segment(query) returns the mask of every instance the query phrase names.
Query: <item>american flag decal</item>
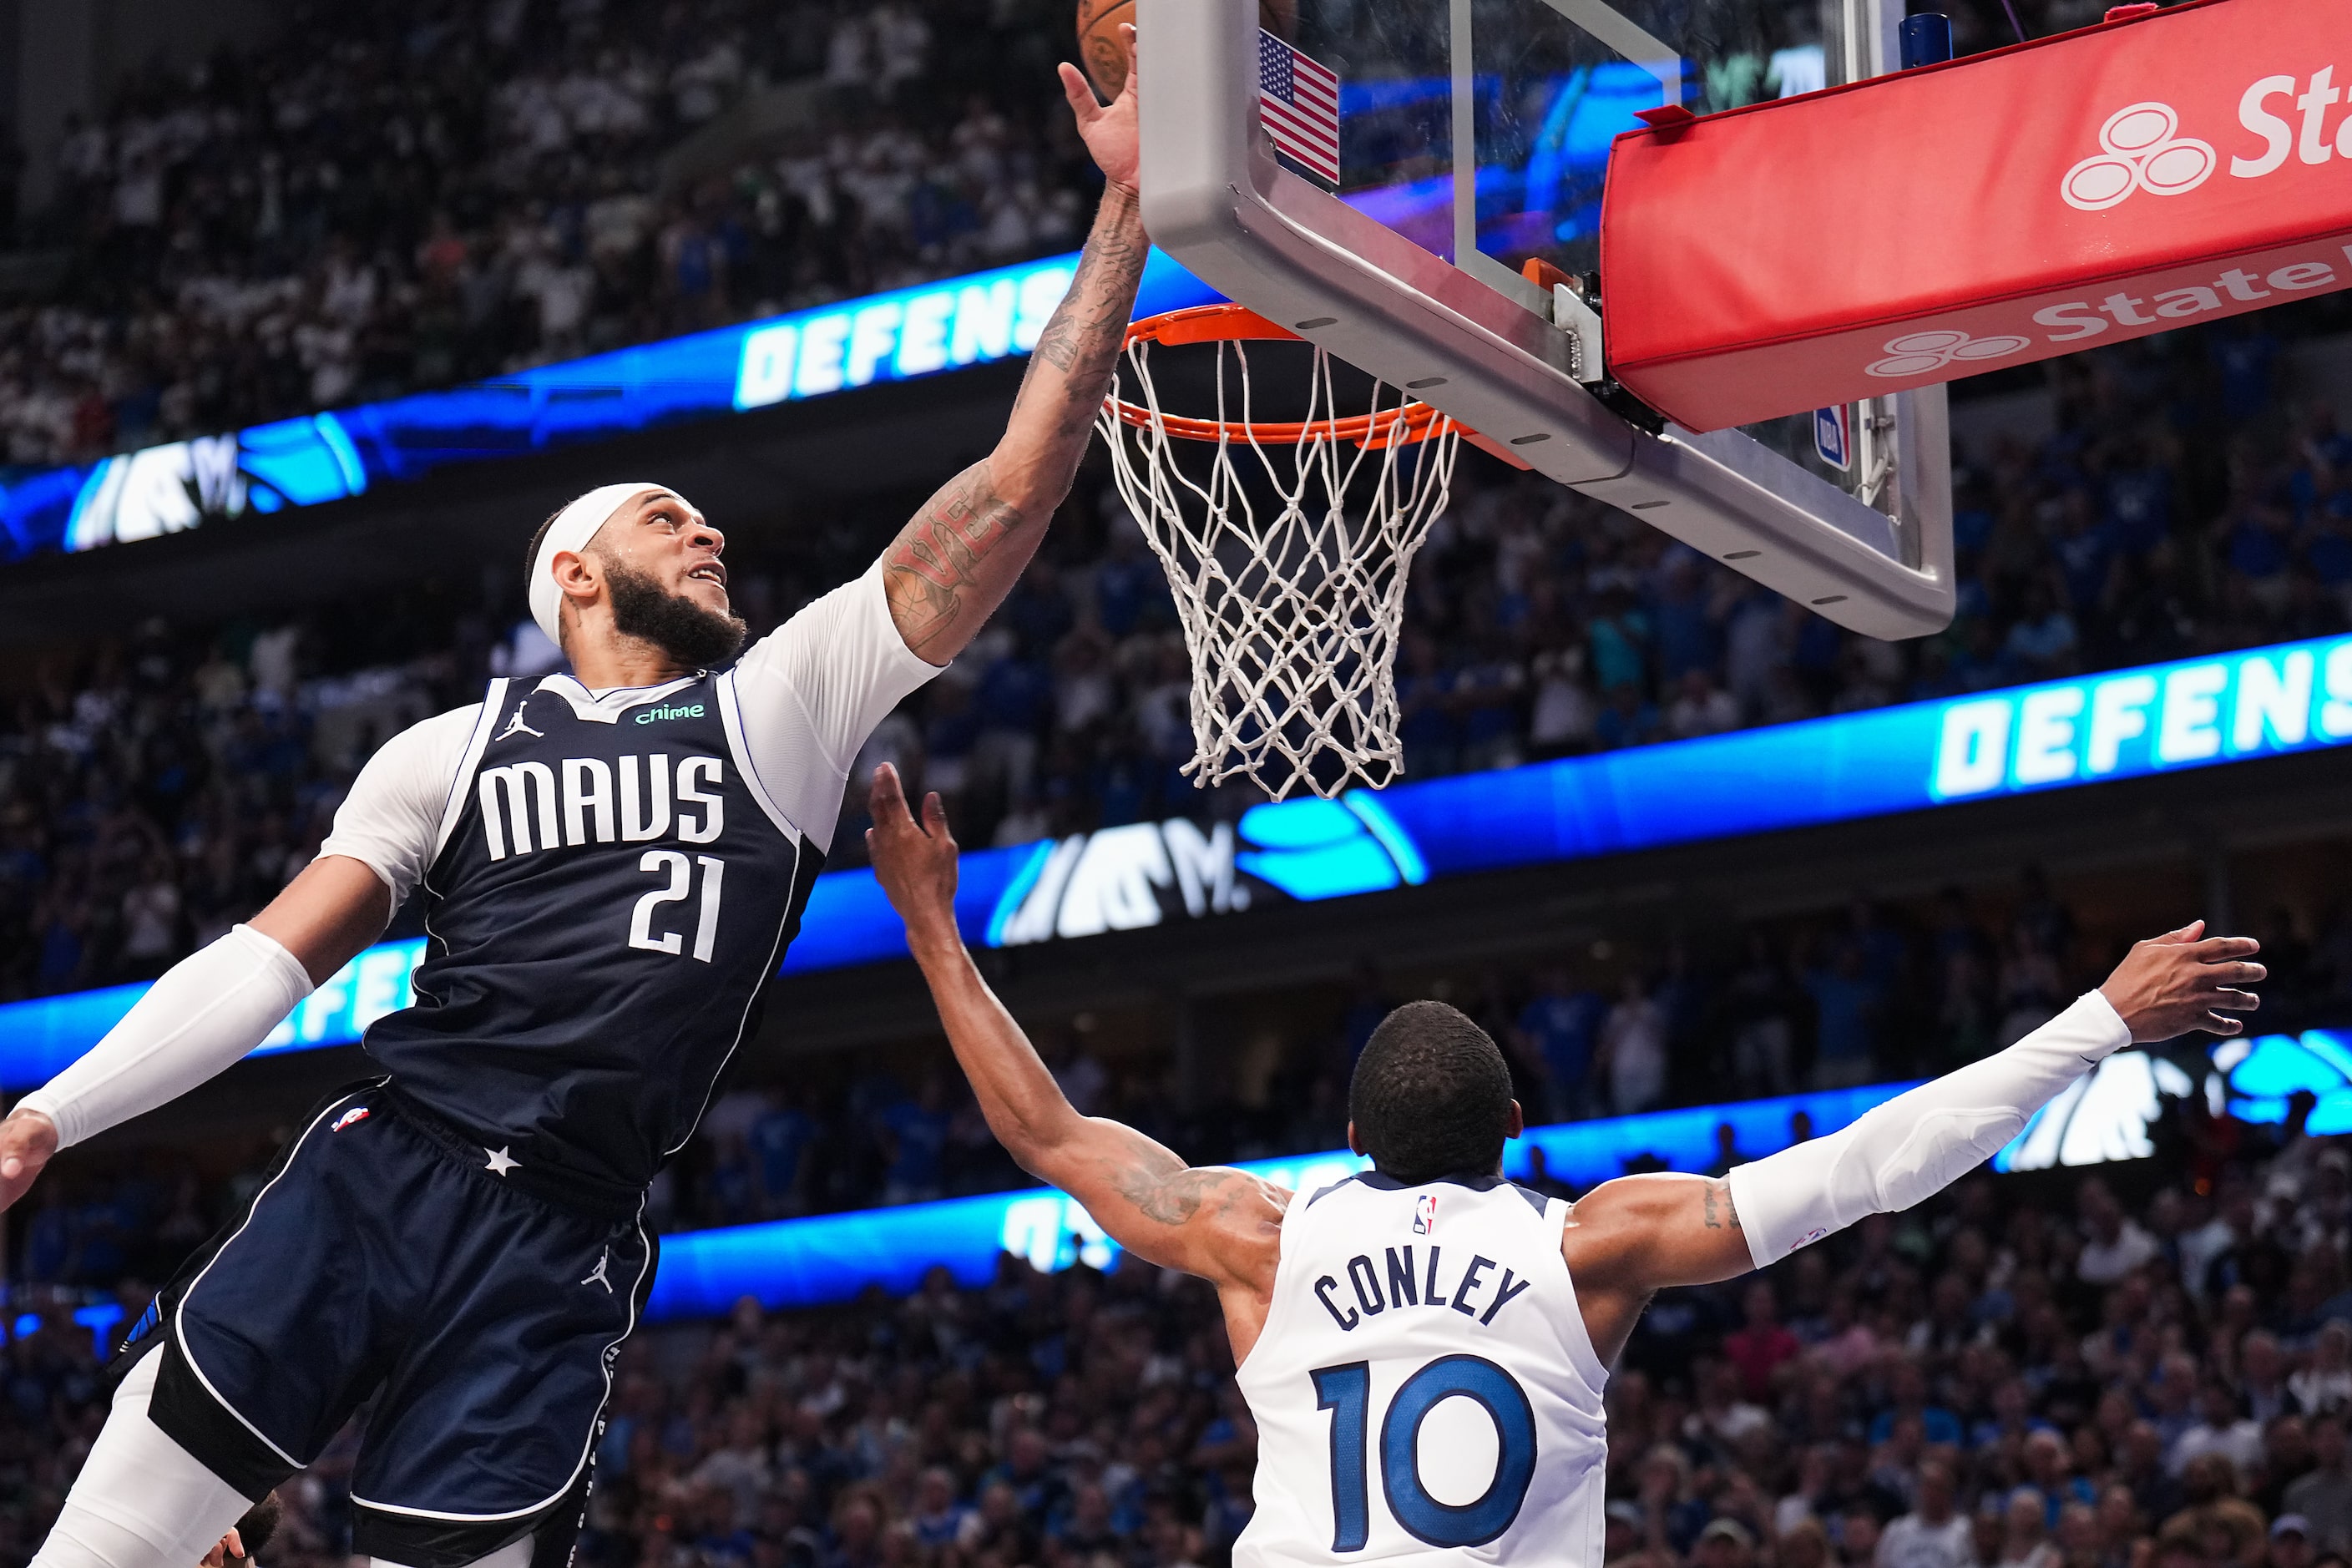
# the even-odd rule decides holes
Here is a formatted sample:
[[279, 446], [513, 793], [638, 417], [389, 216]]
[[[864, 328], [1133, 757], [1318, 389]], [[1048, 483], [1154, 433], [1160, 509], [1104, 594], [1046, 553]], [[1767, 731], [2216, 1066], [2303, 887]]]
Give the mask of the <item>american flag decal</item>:
[[1339, 79], [1335, 72], [1296, 49], [1272, 33], [1261, 29], [1259, 54], [1259, 104], [1262, 121], [1278, 151], [1315, 174], [1336, 185], [1340, 178], [1339, 109]]

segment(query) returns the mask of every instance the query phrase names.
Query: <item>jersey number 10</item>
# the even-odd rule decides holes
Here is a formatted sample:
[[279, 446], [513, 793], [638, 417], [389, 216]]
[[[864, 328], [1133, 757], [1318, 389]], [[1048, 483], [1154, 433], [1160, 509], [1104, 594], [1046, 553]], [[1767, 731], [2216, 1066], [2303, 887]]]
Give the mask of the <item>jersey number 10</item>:
[[[1523, 1389], [1504, 1368], [1478, 1355], [1453, 1354], [1429, 1362], [1396, 1389], [1381, 1425], [1380, 1454], [1382, 1490], [1391, 1513], [1408, 1532], [1433, 1547], [1456, 1548], [1483, 1545], [1501, 1536], [1516, 1520], [1533, 1479], [1537, 1461], [1537, 1431], [1532, 1407]], [[1368, 1460], [1370, 1383], [1369, 1363], [1358, 1362], [1315, 1370], [1312, 1377], [1320, 1409], [1333, 1412], [1330, 1442], [1335, 1553], [1359, 1552], [1367, 1546], [1370, 1533]], [[1494, 1424], [1499, 1440], [1496, 1470], [1483, 1495], [1466, 1505], [1449, 1505], [1431, 1495], [1419, 1472], [1419, 1435], [1423, 1420], [1439, 1403], [1458, 1395], [1478, 1402]]]

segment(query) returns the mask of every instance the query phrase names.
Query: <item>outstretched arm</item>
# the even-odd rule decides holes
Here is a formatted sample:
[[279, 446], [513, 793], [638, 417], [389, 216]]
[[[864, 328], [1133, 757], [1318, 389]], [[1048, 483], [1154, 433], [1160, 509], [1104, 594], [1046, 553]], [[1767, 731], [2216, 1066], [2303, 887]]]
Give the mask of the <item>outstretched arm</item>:
[[877, 768], [868, 799], [874, 824], [867, 837], [876, 874], [907, 925], [909, 945], [929, 985], [953, 1049], [994, 1134], [1024, 1169], [1076, 1199], [1116, 1242], [1151, 1262], [1208, 1279], [1225, 1295], [1269, 1292], [1287, 1193], [1244, 1172], [1223, 1168], [1193, 1168], [1157, 1142], [1116, 1121], [1082, 1116], [1072, 1107], [1017, 1024], [981, 977], [955, 928], [956, 849], [937, 795], [926, 796], [921, 825], [913, 820], [895, 768]]
[[884, 553], [886, 590], [896, 625], [909, 648], [933, 664], [945, 665], [972, 639], [1031, 558], [1053, 513], [1068, 492], [1120, 351], [1148, 251], [1137, 192], [1137, 72], [1131, 70], [1118, 100], [1104, 108], [1076, 68], [1064, 63], [1060, 76], [1082, 136], [1108, 183], [1070, 289], [1035, 345], [1006, 430], [991, 456], [955, 477], [926, 503]]
[[252, 1050], [314, 988], [380, 933], [392, 913], [385, 886], [370, 868], [355, 859], [330, 854], [307, 867], [258, 916], [171, 968], [96, 1046], [38, 1090], [26, 1097], [0, 1126], [0, 1211], [16, 1202], [57, 1152], [170, 1100], [212, 1078]]
[[2193, 1029], [2234, 1036], [2259, 999], [2242, 988], [2265, 977], [2252, 938], [2203, 938], [2201, 921], [2136, 945], [2102, 986], [2016, 1045], [1880, 1105], [1839, 1131], [1736, 1168], [1727, 1179], [1666, 1174], [1632, 1176], [1603, 1184], [1574, 1206], [1562, 1245], [1596, 1348], [1613, 1359], [1652, 1293], [1664, 1287], [1714, 1282], [1761, 1267], [1874, 1213], [1898, 1212], [1923, 1201], [1995, 1153], [2019, 1132], [2032, 1114], [2111, 1053], [2129, 1044], [2168, 1040]]

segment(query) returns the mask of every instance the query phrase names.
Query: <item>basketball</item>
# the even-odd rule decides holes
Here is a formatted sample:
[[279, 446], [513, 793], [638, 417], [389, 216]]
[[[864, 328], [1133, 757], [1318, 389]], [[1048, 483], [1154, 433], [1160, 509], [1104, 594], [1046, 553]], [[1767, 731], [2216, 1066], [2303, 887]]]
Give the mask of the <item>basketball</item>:
[[[1106, 99], [1115, 98], [1125, 85], [1129, 61], [1126, 38], [1119, 29], [1135, 20], [1135, 0], [1080, 0], [1076, 18], [1080, 58], [1087, 76]], [[1297, 0], [1259, 0], [1260, 26], [1287, 40], [1295, 38]]]

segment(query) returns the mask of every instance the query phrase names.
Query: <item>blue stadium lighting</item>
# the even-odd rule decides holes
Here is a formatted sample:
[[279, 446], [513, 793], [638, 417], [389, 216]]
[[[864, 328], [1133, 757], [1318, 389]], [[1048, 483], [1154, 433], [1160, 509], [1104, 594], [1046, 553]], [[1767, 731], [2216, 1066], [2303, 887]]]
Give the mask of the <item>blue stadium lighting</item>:
[[[1079, 1204], [1050, 1188], [1022, 1191], [667, 1236], [646, 1317], [657, 1321], [721, 1316], [747, 1295], [772, 1310], [842, 1302], [875, 1287], [895, 1296], [914, 1290], [932, 1267], [945, 1268], [965, 1288], [984, 1285], [1006, 1252], [1050, 1272], [1082, 1263], [1099, 1269], [1116, 1267], [1119, 1250]], [[1717, 1129], [1728, 1126], [1738, 1152], [1752, 1158], [1788, 1147], [1798, 1113], [1809, 1119], [1815, 1136], [1833, 1131], [1916, 1084], [1898, 1082], [1532, 1128], [1506, 1149], [1506, 1173], [1522, 1181], [1532, 1174], [1532, 1151], [1541, 1148], [1549, 1176], [1580, 1189], [1620, 1175], [1634, 1159], [1685, 1172], [1706, 1172], [1718, 1161]], [[2189, 1078], [2169, 1063], [2133, 1050], [2120, 1053], [2036, 1118], [1993, 1162], [1997, 1171], [2098, 1163], [2150, 1155], [2149, 1124], [2160, 1111], [2157, 1100], [2115, 1089], [2161, 1080], [2166, 1094], [2189, 1093]], [[1243, 1163], [1243, 1168], [1295, 1191], [1311, 1193], [1364, 1170], [1368, 1162], [1344, 1150]], [[2255, 1045], [2293, 1051], [2296, 1042], [2278, 1036]]]
[[1408, 835], [1390, 814], [1378, 794], [1368, 790], [1349, 791], [1342, 798], [1343, 804], [1359, 819], [1389, 857], [1403, 884], [1419, 885], [1428, 880], [1428, 866]]
[[983, 939], [987, 946], [999, 947], [1005, 945], [1008, 925], [1040, 883], [1056, 848], [1055, 841], [1048, 839], [1025, 847], [1021, 859], [992, 914]]
[[[88, 465], [36, 470], [0, 486], [0, 563], [47, 550], [80, 551], [174, 533], [249, 511], [267, 514], [347, 499], [453, 464], [490, 460], [963, 368], [1027, 353], [1076, 274], [1076, 252], [973, 275], [515, 373], [497, 379], [149, 447]], [[1137, 309], [1140, 317], [1221, 298], [1156, 250], [1148, 263]]]
[[1339, 800], [1306, 798], [1253, 807], [1240, 822], [1243, 837], [1259, 847], [1236, 856], [1239, 868], [1297, 900], [1314, 900], [1387, 889], [1427, 879], [1427, 868], [1408, 837], [1368, 791], [1353, 791]]
[[[1115, 1267], [1119, 1251], [1080, 1205], [1050, 1188], [1029, 1190], [667, 1236], [646, 1316], [652, 1321], [721, 1316], [748, 1295], [772, 1310], [849, 1301], [871, 1287], [897, 1296], [913, 1291], [931, 1268], [943, 1267], [965, 1288], [986, 1284], [1005, 1252], [1051, 1272], [1082, 1262], [1097, 1269]], [[1802, 1110], [1817, 1134], [1832, 1131], [1912, 1085], [1895, 1083], [1535, 1128], [1507, 1148], [1507, 1173], [1520, 1179], [1529, 1174], [1530, 1149], [1542, 1147], [1550, 1174], [1581, 1188], [1621, 1173], [1628, 1158], [1649, 1155], [1677, 1170], [1703, 1171], [1717, 1159], [1716, 1128], [1729, 1123], [1744, 1153], [1776, 1152], [1790, 1142], [1791, 1116]], [[1242, 1167], [1295, 1191], [1312, 1192], [1364, 1170], [1368, 1162], [1344, 1150], [1242, 1163]]]
[[2138, 773], [2244, 756], [2341, 743], [2352, 735], [2352, 640], [2331, 639], [2040, 687], [1948, 705], [1942, 715], [1933, 786], [1936, 798], [1948, 800]]
[[2291, 1096], [2306, 1092], [2315, 1097], [2306, 1131], [2317, 1137], [2352, 1132], [2352, 1031], [2312, 1030], [2298, 1036], [2277, 1035], [2221, 1042], [2211, 1052], [2231, 1113], [2246, 1121], [2278, 1125], [2287, 1120]]
[[[1239, 913], [1262, 895], [1313, 902], [1492, 870], [1809, 826], [2342, 745], [2352, 740], [2352, 637], [2343, 637], [1433, 781], [1255, 806], [1236, 825], [1138, 824], [962, 857], [957, 905], [960, 928], [974, 946], [1005, 947]], [[140, 984], [0, 1005], [0, 1090], [36, 1088], [96, 1042], [135, 1002]], [[803, 973], [904, 958], [904, 931], [869, 869], [821, 875], [782, 971]], [[353, 1043], [371, 1021], [400, 1005], [424, 943], [415, 940], [372, 947], [318, 989], [261, 1048], [272, 1052]]]
[[110, 1342], [110, 1331], [124, 1320], [124, 1311], [121, 1305], [112, 1301], [103, 1301], [76, 1310], [70, 1316], [73, 1322], [89, 1330], [92, 1337], [94, 1354], [103, 1360], [112, 1348]]
[[247, 500], [255, 510], [265, 512], [317, 504], [360, 494], [367, 489], [366, 466], [340, 420], [333, 414], [321, 414], [247, 428], [238, 437], [240, 467], [250, 478]]

